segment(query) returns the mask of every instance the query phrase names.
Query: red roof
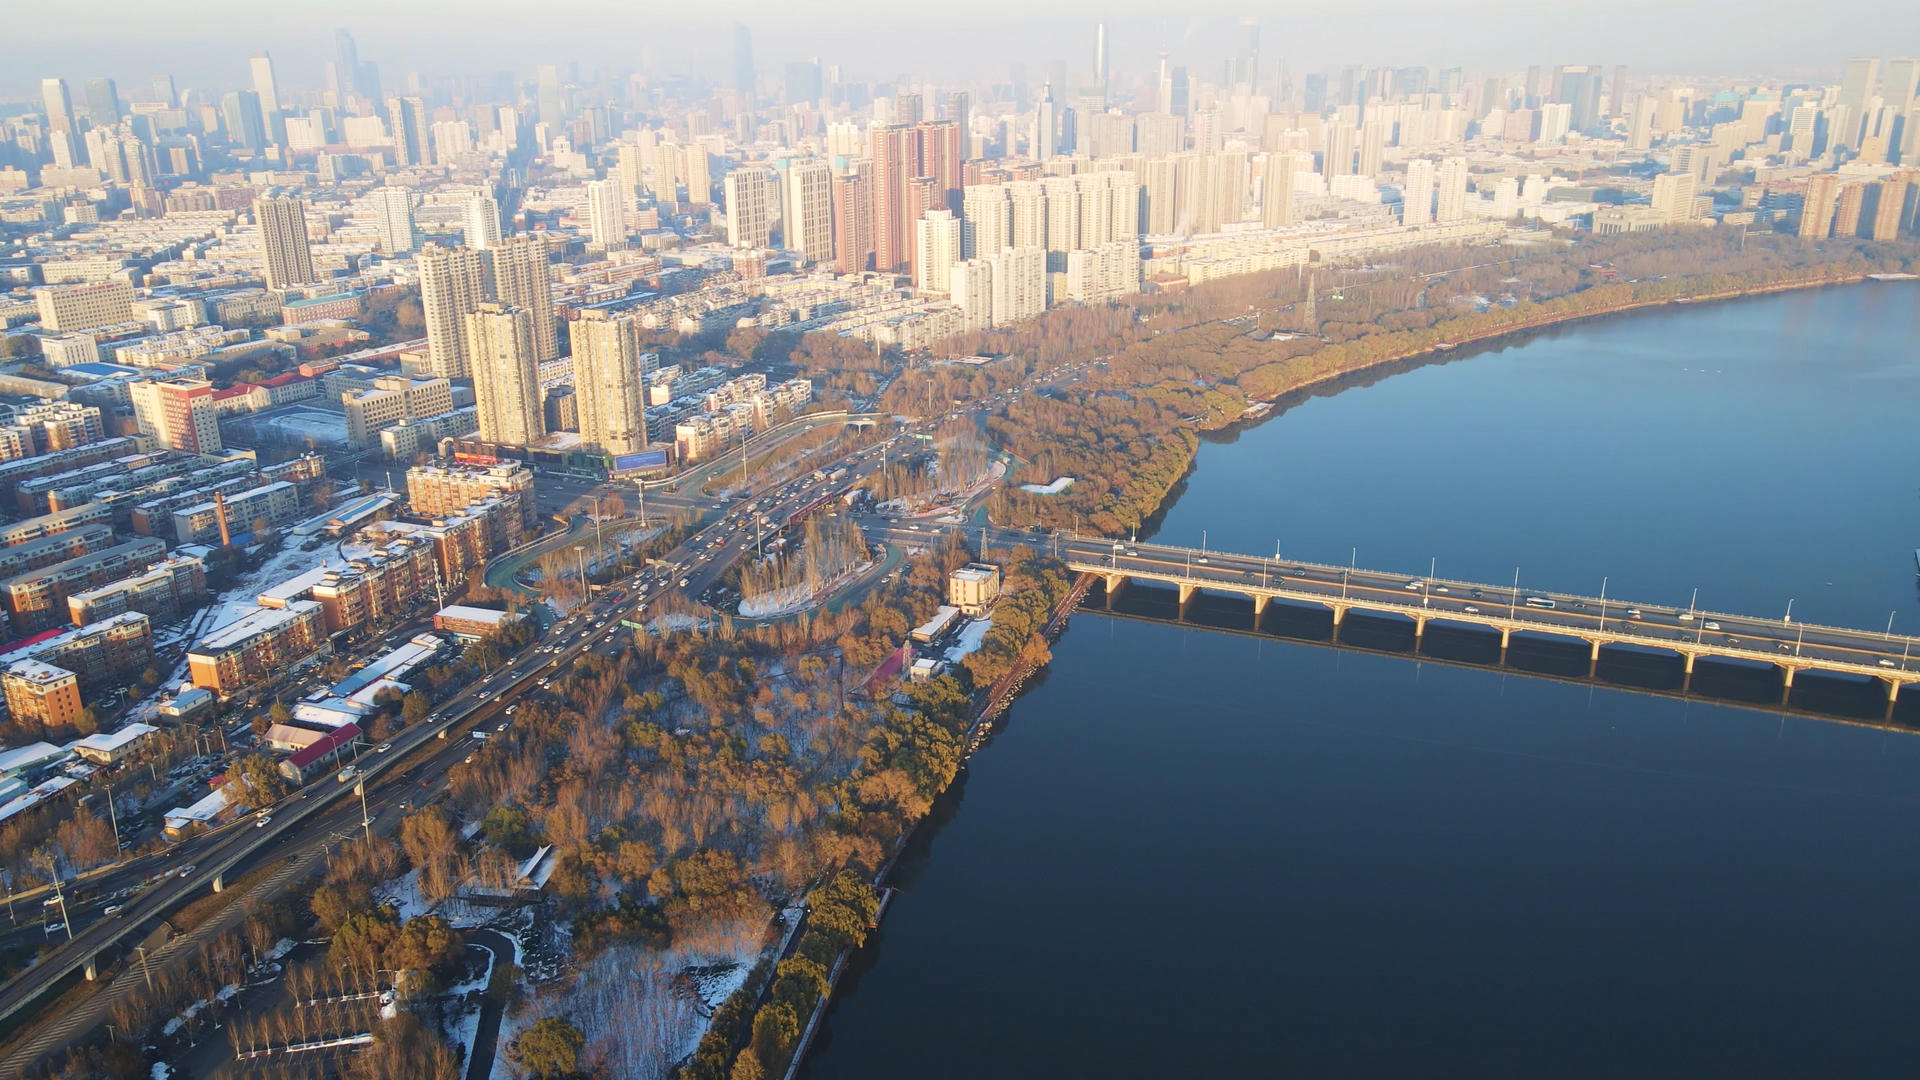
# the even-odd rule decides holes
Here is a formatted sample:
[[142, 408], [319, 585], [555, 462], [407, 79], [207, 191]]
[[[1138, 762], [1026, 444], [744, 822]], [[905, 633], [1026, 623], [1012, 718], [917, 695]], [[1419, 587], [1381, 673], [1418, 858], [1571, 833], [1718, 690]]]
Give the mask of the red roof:
[[362, 733], [356, 724], [348, 723], [336, 729], [314, 743], [290, 755], [286, 761], [297, 769], [302, 770], [337, 749], [346, 745]]
[[72, 628], [63, 626], [47, 630], [30, 637], [25, 638], [0, 646], [0, 657], [20, 650], [37, 643], [59, 636]]
[[213, 400], [222, 401], [244, 396], [250, 393], [253, 388], [252, 384], [240, 383], [226, 389], [216, 391], [211, 395]]
[[279, 387], [304, 382], [311, 381], [313, 377], [294, 372], [287, 372], [264, 381], [261, 385], [272, 387]]

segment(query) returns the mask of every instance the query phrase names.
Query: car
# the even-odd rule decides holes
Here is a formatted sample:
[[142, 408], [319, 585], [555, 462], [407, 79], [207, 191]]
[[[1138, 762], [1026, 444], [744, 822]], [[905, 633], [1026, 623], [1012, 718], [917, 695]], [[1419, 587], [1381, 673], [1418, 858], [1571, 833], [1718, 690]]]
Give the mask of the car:
[[197, 868], [196, 864], [189, 864], [178, 871], [178, 876], [184, 878], [190, 876]]
[[1639, 611], [1635, 610], [1629, 612], [1627, 618], [1631, 621], [1642, 621], [1643, 617]]
[[63, 922], [54, 922], [46, 925], [45, 932], [49, 936], [64, 929], [66, 924]]
[[272, 820], [271, 816], [263, 816], [256, 819], [256, 828], [263, 828], [269, 826]]
[[1708, 620], [1702, 624], [1705, 630], [1718, 631], [1722, 628], [1716, 621]]
[[1424, 587], [1424, 583], [1421, 580], [1415, 579], [1407, 581], [1403, 588], [1409, 591], [1418, 591]]
[[1464, 613], [1474, 615], [1480, 614], [1480, 609], [1476, 606], [1469, 604], [1463, 608]]
[[1198, 557], [1194, 561], [1200, 564], [1208, 564], [1210, 561], [1208, 557], [1203, 555]]
[[102, 911], [102, 915], [106, 917], [111, 917], [120, 914], [124, 909], [122, 905], [116, 904], [106, 906]]
[[474, 760], [474, 755], [468, 755], [464, 760], [464, 764], [472, 764]]
[[1686, 622], [1693, 622], [1695, 617], [1692, 612], [1677, 612], [1676, 617], [1679, 621]]
[[389, 751], [393, 748], [391, 743], [381, 743], [376, 748], [376, 752], [384, 753]]
[[1449, 589], [1444, 586], [1434, 586], [1431, 591], [1438, 594], [1449, 594]]
[[1483, 591], [1475, 587], [1475, 589], [1470, 590], [1470, 596], [1475, 599], [1483, 598]]
[[1893, 668], [1897, 666], [1895, 662], [1889, 659], [1882, 658], [1877, 661], [1878, 666], [1885, 668]]

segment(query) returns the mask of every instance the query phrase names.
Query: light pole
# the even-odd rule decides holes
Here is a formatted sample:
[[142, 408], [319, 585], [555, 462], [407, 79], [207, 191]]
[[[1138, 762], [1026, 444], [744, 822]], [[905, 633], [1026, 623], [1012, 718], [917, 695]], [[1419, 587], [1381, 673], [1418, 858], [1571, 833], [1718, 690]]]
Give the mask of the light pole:
[[1690, 601], [1688, 611], [1690, 615], [1695, 613], [1696, 609], [1698, 588], [1697, 586], [1693, 589]]
[[1885, 640], [1890, 642], [1891, 634], [1891, 629], [1895, 616], [1898, 612], [1890, 612], [1885, 633]]
[[1785, 614], [1783, 618], [1783, 623], [1791, 624], [1791, 615], [1794, 599], [1790, 598], [1787, 605]]
[[1430, 607], [1430, 602], [1432, 591], [1434, 575], [1437, 568], [1437, 556], [1430, 557], [1430, 571], [1423, 588], [1423, 607]]
[[1606, 593], [1608, 578], [1604, 575], [1600, 595], [1599, 630], [1604, 631], [1605, 616], [1606, 608]]
[[1351, 576], [1357, 569], [1357, 547], [1350, 550], [1350, 566], [1348, 571], [1343, 573], [1341, 597], [1343, 601], [1347, 598], [1349, 581]]
[[1517, 566], [1514, 575], [1514, 581], [1510, 597], [1509, 620], [1514, 619], [1517, 607], [1517, 601], [1518, 583], [1520, 571]]
[[1804, 637], [1804, 624], [1802, 624], [1798, 632], [1794, 652], [1794, 654], [1797, 658], [1801, 653], [1801, 647]]

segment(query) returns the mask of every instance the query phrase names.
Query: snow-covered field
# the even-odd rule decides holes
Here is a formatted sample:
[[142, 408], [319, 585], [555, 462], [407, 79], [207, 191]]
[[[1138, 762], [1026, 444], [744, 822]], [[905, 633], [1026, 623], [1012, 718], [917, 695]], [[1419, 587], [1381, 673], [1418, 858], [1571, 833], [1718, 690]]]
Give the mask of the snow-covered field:
[[809, 588], [804, 582], [783, 588], [774, 589], [750, 599], [743, 599], [739, 606], [740, 616], [751, 618], [766, 618], [784, 615], [813, 606], [818, 598], [829, 594], [872, 569], [873, 563], [867, 562], [852, 568], [816, 589]]

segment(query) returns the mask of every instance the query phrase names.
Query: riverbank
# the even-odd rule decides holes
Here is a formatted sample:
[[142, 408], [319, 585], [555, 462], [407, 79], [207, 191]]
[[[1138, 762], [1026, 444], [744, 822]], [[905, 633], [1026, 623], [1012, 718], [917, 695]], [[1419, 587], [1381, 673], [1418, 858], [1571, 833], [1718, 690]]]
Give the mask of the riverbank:
[[[1838, 285], [1887, 282], [1886, 275], [1850, 274], [1832, 275], [1709, 292], [1633, 300], [1592, 309], [1550, 313], [1479, 331], [1466, 333], [1453, 340], [1423, 342], [1401, 350], [1335, 369], [1255, 397], [1251, 400], [1274, 407], [1285, 397], [1301, 394], [1348, 377], [1382, 367], [1425, 357], [1452, 354], [1463, 346], [1489, 343], [1512, 336], [1563, 325], [1649, 309], [1728, 301]], [[1273, 415], [1265, 411], [1258, 416], [1231, 420], [1202, 430], [1222, 430], [1235, 426], [1251, 426]]]

